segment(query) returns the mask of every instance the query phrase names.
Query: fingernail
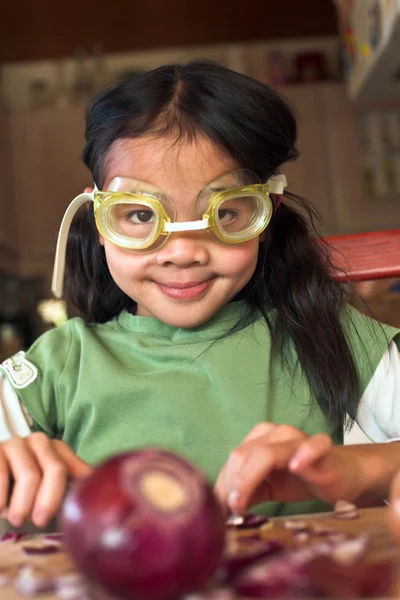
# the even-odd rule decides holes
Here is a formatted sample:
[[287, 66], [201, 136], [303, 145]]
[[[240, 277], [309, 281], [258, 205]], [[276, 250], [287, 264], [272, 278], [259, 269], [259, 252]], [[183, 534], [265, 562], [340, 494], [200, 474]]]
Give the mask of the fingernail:
[[39, 510], [34, 512], [32, 516], [32, 520], [35, 525], [40, 527], [41, 526], [45, 525], [47, 521], [47, 515], [41, 511]]
[[18, 527], [22, 526], [23, 522], [23, 519], [18, 515], [9, 514], [8, 516], [8, 520], [14, 527]]
[[397, 499], [390, 503], [391, 507], [397, 514], [400, 518], [400, 500], [398, 499]]
[[307, 458], [306, 454], [302, 453], [303, 452], [298, 452], [289, 462], [289, 469], [291, 470], [295, 470], [301, 468], [303, 463]]
[[239, 494], [237, 491], [233, 491], [229, 494], [228, 499], [228, 504], [232, 511], [234, 511], [236, 506], [237, 506], [239, 499]]

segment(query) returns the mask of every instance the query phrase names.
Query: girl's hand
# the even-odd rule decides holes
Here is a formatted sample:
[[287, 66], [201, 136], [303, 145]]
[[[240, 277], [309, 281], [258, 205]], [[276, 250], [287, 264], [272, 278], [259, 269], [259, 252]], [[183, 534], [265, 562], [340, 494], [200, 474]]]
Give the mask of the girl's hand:
[[359, 495], [360, 485], [357, 480], [358, 466], [357, 456], [346, 460], [341, 451], [343, 447], [333, 447], [331, 438], [323, 433], [311, 437], [290, 425], [275, 425], [271, 423], [261, 423], [252, 430], [239, 447], [232, 451], [217, 480], [215, 491], [224, 507], [235, 514], [241, 514], [253, 506], [266, 501], [295, 502], [317, 498], [333, 503], [339, 499], [353, 500]]
[[391, 486], [390, 495], [390, 505], [388, 513], [389, 515], [389, 522], [391, 530], [396, 539], [400, 544], [400, 470], [394, 478]]
[[[23, 438], [14, 438], [0, 444], [0, 515], [5, 516], [14, 527], [20, 527], [29, 516], [35, 526], [43, 527], [51, 518], [55, 516], [61, 505], [66, 488], [69, 479], [83, 476], [91, 472], [92, 468], [76, 456], [72, 450], [62, 441], [49, 439], [45, 434], [37, 432]], [[7, 507], [7, 499], [10, 494], [10, 499]]]

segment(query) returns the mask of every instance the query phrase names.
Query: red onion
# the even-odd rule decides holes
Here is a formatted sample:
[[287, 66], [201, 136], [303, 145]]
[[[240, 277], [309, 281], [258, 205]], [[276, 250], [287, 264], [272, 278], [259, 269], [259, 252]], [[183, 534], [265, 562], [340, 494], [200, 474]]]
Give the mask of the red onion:
[[238, 578], [233, 581], [233, 586], [238, 595], [251, 598], [260, 598], [276, 600], [278, 598], [294, 598], [299, 597], [306, 588], [308, 582], [303, 573], [303, 565], [292, 562], [289, 555], [280, 558], [263, 561], [251, 566], [239, 574]]
[[394, 580], [394, 564], [389, 561], [371, 564], [356, 563], [346, 564], [340, 563], [327, 556], [321, 556], [315, 558], [306, 565], [307, 576], [310, 580], [310, 585], [317, 597], [332, 598], [367, 598], [390, 597]]
[[15, 581], [15, 587], [21, 594], [31, 596], [54, 591], [54, 582], [52, 578], [46, 575], [40, 570], [30, 565], [26, 565], [21, 568]]
[[302, 550], [288, 551], [275, 558], [260, 561], [244, 570], [233, 581], [233, 585], [237, 593], [242, 596], [264, 598], [288, 598], [292, 599], [309, 597], [316, 598], [358, 598], [385, 597], [389, 595], [392, 590], [394, 579], [394, 564], [389, 561], [377, 563], [367, 563], [360, 560], [359, 548], [352, 548], [356, 551], [353, 562], [338, 562], [333, 548], [321, 543], [316, 543]]
[[200, 588], [212, 577], [222, 558], [225, 534], [224, 519], [218, 502], [202, 473], [181, 457], [158, 449], [151, 448], [119, 455], [106, 461], [87, 477], [76, 481], [67, 495], [61, 514], [61, 527], [66, 547], [79, 568], [92, 582], [102, 585], [107, 592], [119, 598], [133, 600], [170, 600]]

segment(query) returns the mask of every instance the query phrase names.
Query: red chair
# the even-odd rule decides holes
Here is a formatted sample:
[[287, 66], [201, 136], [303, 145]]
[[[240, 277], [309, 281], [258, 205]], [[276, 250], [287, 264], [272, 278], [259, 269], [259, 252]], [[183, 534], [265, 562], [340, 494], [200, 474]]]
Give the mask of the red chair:
[[400, 277], [400, 230], [389, 230], [384, 231], [329, 237], [325, 238], [331, 249], [331, 256], [333, 264], [338, 267], [337, 277], [339, 281], [350, 281], [357, 282], [388, 278]]

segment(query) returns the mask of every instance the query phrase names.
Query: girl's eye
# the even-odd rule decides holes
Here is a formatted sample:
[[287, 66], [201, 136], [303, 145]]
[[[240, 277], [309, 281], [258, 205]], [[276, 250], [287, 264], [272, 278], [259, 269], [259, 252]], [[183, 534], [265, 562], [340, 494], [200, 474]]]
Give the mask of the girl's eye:
[[137, 210], [130, 212], [126, 217], [127, 219], [134, 223], [141, 224], [145, 224], [150, 223], [154, 221], [154, 215], [152, 211], [150, 210]]
[[218, 217], [221, 223], [228, 223], [236, 218], [237, 214], [235, 210], [229, 209], [219, 209], [218, 213]]

